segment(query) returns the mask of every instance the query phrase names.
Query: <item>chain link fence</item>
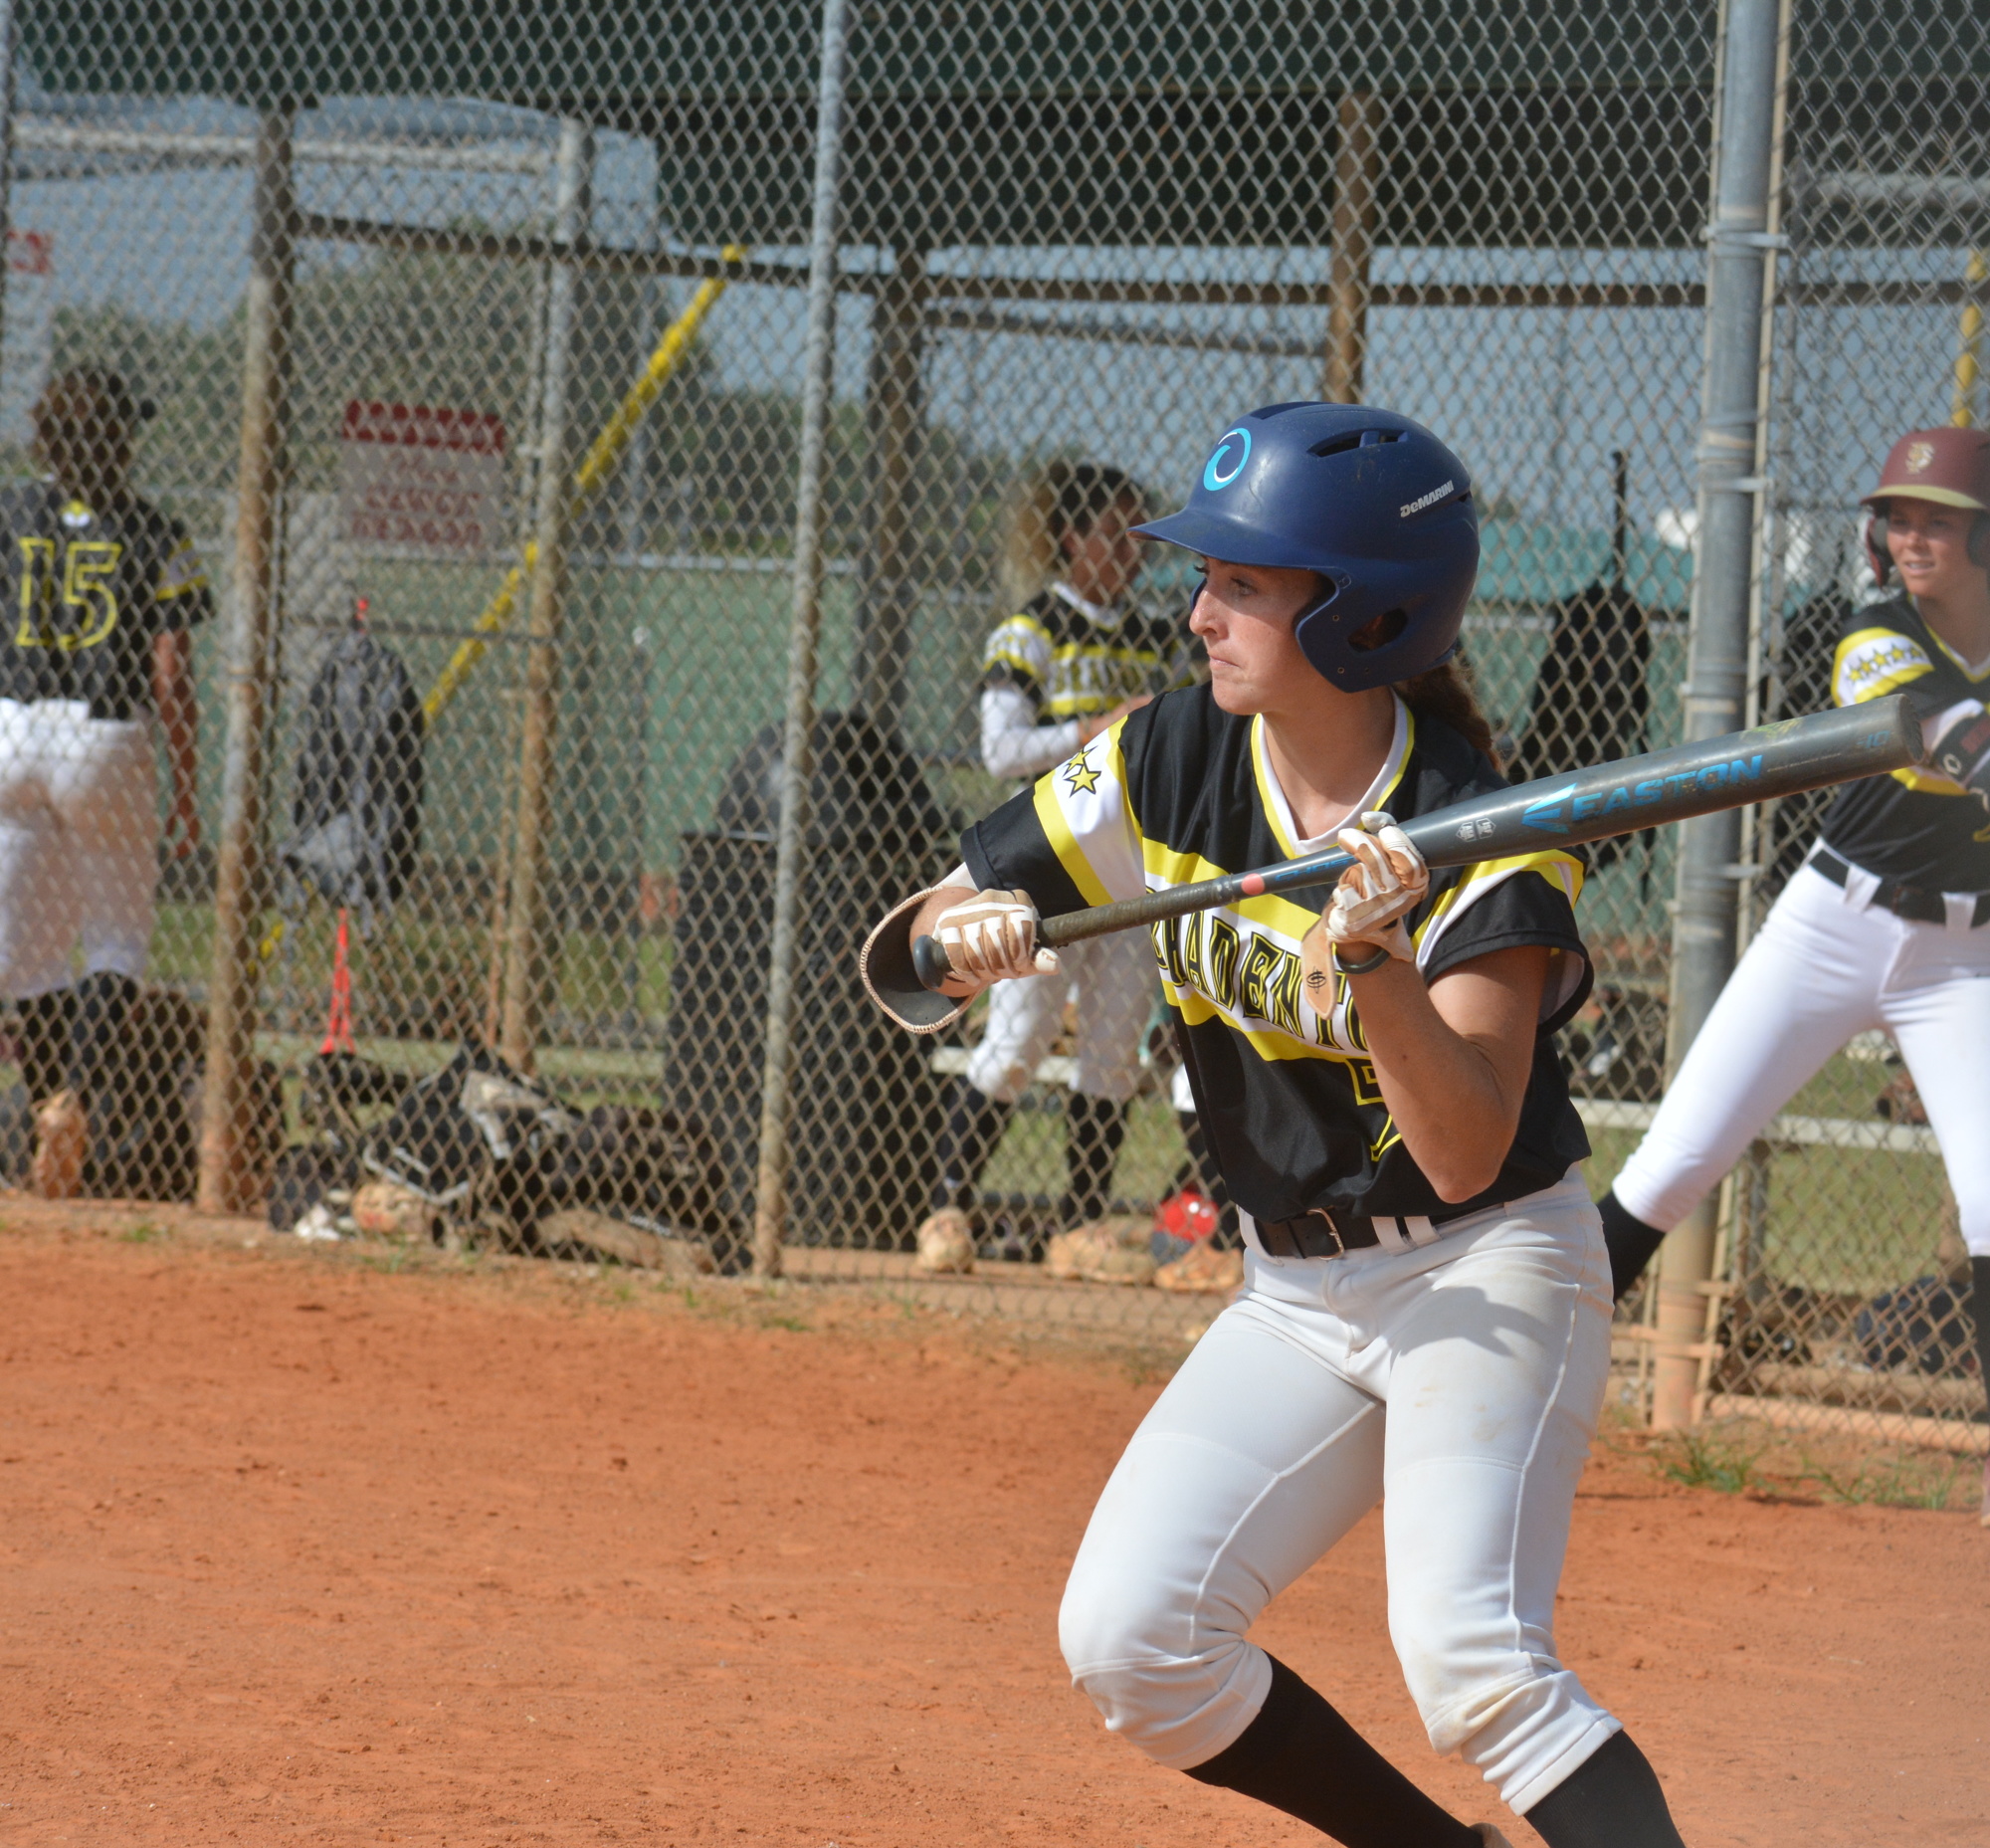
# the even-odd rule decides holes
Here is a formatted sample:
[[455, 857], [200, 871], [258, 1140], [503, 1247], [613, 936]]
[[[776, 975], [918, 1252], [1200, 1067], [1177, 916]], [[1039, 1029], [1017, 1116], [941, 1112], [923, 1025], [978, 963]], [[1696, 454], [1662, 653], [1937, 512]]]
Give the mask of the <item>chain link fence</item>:
[[[1486, 552], [1466, 652], [1516, 777], [1675, 742], [1686, 724], [1720, 24], [1715, 10], [1228, 6], [831, 5], [845, 51], [833, 164], [818, 160], [826, 35], [817, 8], [236, 8], [42, 0], [18, 10], [1, 430], [19, 547], [76, 536], [33, 412], [53, 381], [115, 373], [136, 400], [128, 487], [205, 560], [220, 621], [190, 622], [199, 829], [172, 825], [171, 741], [160, 724], [157, 916], [135, 961], [71, 928], [57, 987], [20, 978], [4, 1157], [35, 1184], [259, 1206], [307, 1235], [351, 1228], [703, 1272], [763, 1266], [1167, 1336], [1220, 1307], [1236, 1235], [1178, 1090], [1152, 969], [1107, 968], [929, 1043], [897, 1034], [857, 988], [854, 949], [877, 915], [956, 862], [959, 828], [1016, 789], [1024, 740], [1195, 676], [1184, 573], [1164, 555], [1111, 577], [1100, 523], [1176, 504], [1212, 433], [1249, 405], [1315, 396], [1389, 404], [1431, 424], [1476, 470]], [[1865, 591], [1852, 503], [1900, 428], [1984, 413], [1971, 365], [1990, 235], [1982, 26], [1791, 0], [1781, 98], [1753, 705], [1764, 717], [1824, 705], [1833, 612]], [[1722, 1196], [1723, 1269], [1693, 1354], [1701, 1403], [1758, 1399], [1966, 1425], [1982, 1407], [1958, 1292], [1939, 1293], [1942, 1169], [1883, 1045], [1853, 1044], [1781, 1118]], [[1602, 1192], [1663, 1089], [1679, 841], [1671, 830], [1596, 849], [1581, 910], [1599, 984], [1566, 1043]], [[1754, 821], [1743, 912], [1757, 919], [1807, 842], [1815, 805], [1792, 802]], [[1903, 1356], [1872, 1305], [1906, 1288], [1941, 1310], [1937, 1334]], [[913, 1232], [937, 1205], [965, 1215], [951, 1274], [921, 1262]], [[810, 407], [812, 241], [833, 207], [819, 318], [829, 357]], [[1637, 1383], [1657, 1350], [1655, 1297], [1628, 1310], [1621, 1351]], [[11, 911], [59, 910], [55, 864], [9, 882]], [[199, 613], [145, 586], [144, 640]], [[806, 825], [783, 848], [783, 792], [806, 794]], [[59, 807], [28, 758], [0, 777]], [[88, 1089], [81, 1130], [48, 1097]], [[57, 753], [94, 750], [91, 712]]]

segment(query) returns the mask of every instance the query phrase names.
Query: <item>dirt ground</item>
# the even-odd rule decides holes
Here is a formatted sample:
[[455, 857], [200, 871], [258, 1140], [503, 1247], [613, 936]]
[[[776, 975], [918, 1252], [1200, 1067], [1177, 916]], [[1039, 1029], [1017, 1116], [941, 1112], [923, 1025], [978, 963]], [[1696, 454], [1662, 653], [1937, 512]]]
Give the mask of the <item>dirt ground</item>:
[[[1118, 1361], [1017, 1350], [999, 1331], [786, 1297], [687, 1302], [646, 1284], [514, 1266], [491, 1275], [442, 1275], [383, 1252], [301, 1250], [228, 1224], [0, 1207], [0, 1843], [769, 1843], [791, 1848], [1062, 1844], [1249, 1848], [1321, 1839], [1294, 1823], [1151, 1766], [1105, 1733], [1063, 1675], [1053, 1625], [1063, 1574], [1094, 1494], [1158, 1382]], [[1990, 1663], [1990, 1538], [1970, 1516], [1750, 1499], [1680, 1487], [1622, 1448], [1593, 1464], [1579, 1506], [1560, 1627], [1564, 1655], [1627, 1721], [1663, 1773], [1692, 1848], [1859, 1847], [1990, 1840], [1985, 1672]], [[1443, 1801], [1534, 1842], [1460, 1765], [1433, 1759], [1407, 1702], [1385, 1636], [1378, 1528], [1374, 1518], [1270, 1611], [1261, 1634]]]

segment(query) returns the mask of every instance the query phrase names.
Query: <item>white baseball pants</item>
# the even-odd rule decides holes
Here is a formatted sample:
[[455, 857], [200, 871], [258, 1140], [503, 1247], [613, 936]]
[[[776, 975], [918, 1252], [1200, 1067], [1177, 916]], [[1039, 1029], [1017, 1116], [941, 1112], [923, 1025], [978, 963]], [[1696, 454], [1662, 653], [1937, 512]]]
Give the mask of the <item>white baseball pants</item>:
[[1077, 1002], [1077, 1077], [1074, 1089], [1082, 1095], [1123, 1103], [1134, 1097], [1140, 1081], [1140, 1046], [1159, 981], [1151, 941], [1145, 931], [1125, 931], [1061, 947], [1058, 973], [1001, 981], [991, 989], [987, 1026], [966, 1067], [967, 1083], [988, 1099], [1009, 1105], [1019, 1100], [1057, 1038], [1068, 998]]
[[1972, 1256], [1990, 1256], [1990, 925], [1971, 930], [1960, 919], [1945, 925], [1905, 920], [1869, 906], [1873, 878], [1858, 874], [1842, 889], [1807, 865], [1793, 876], [1695, 1038], [1644, 1138], [1613, 1184], [1618, 1200], [1637, 1218], [1668, 1232], [1724, 1176], [1771, 1118], [1857, 1032], [1882, 1028], [1892, 1036], [1924, 1102], [1960, 1210], [1960, 1230]]
[[1600, 1407], [1609, 1365], [1610, 1276], [1598, 1219], [1577, 1171], [1552, 1188], [1458, 1222], [1437, 1243], [1398, 1253], [1374, 1248], [1331, 1260], [1278, 1261], [1248, 1252], [1246, 1292], [1202, 1337], [1134, 1435], [1099, 1500], [1073, 1568], [1061, 1615], [1061, 1643], [1075, 1678], [1117, 1731], [1162, 1764], [1189, 1769], [1229, 1747], [1257, 1715], [1270, 1687], [1269, 1659], [1246, 1636], [1257, 1615], [1382, 1499], [1390, 1635], [1435, 1748], [1463, 1754], [1522, 1813], [1576, 1769], [1620, 1727], [1555, 1658], [1552, 1618], [1576, 1489]]
[[142, 978], [153, 924], [159, 831], [149, 719], [94, 720], [84, 703], [53, 701], [22, 703], [0, 699], [0, 995], [19, 1000], [69, 986], [76, 976], [71, 959], [80, 942], [83, 974], [110, 971]]

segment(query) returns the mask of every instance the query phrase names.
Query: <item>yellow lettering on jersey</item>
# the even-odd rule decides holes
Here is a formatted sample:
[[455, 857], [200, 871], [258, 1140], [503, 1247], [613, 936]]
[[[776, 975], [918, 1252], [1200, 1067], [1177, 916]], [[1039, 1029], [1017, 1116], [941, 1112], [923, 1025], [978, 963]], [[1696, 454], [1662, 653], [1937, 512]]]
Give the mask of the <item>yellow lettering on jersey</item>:
[[68, 610], [83, 612], [75, 625], [61, 636], [58, 646], [77, 651], [98, 646], [114, 633], [120, 612], [111, 583], [122, 549], [121, 542], [102, 540], [72, 540], [68, 547], [62, 600]]
[[1381, 1130], [1373, 1141], [1369, 1145], [1369, 1157], [1371, 1161], [1378, 1161], [1383, 1153], [1390, 1147], [1402, 1141], [1401, 1135], [1391, 1117], [1386, 1118]]
[[1241, 944], [1237, 927], [1212, 912], [1207, 928], [1207, 963], [1209, 980], [1204, 990], [1219, 1007], [1231, 1013], [1239, 1012], [1238, 979]]
[[1383, 1096], [1372, 1062], [1365, 1060], [1350, 1060], [1345, 1067], [1356, 1102], [1364, 1107], [1382, 1104]]
[[1203, 928], [1209, 914], [1191, 914], [1177, 922], [1180, 927], [1180, 948], [1178, 958], [1182, 985], [1208, 994], [1209, 984], [1204, 966], [1203, 947]]
[[38, 537], [22, 537], [18, 541], [22, 553], [19, 596], [19, 623], [15, 640], [17, 648], [56, 647], [54, 616], [55, 586], [55, 540]]

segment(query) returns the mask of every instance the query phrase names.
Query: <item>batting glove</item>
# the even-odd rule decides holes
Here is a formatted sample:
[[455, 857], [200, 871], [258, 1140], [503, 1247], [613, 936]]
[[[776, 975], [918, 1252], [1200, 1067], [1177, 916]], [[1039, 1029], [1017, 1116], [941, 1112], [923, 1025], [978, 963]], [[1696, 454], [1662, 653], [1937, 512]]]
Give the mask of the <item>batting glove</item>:
[[938, 914], [933, 932], [945, 951], [955, 979], [980, 990], [1000, 980], [1054, 972], [1060, 967], [1056, 951], [1036, 945], [1039, 912], [1025, 892], [986, 889]]
[[[1360, 829], [1346, 828], [1338, 832], [1338, 844], [1357, 861], [1342, 874], [1321, 924], [1325, 936], [1343, 954], [1357, 944], [1385, 948], [1390, 955], [1415, 965], [1416, 950], [1405, 921], [1429, 893], [1429, 869], [1420, 852], [1386, 812], [1368, 811], [1360, 816]], [[1345, 959], [1360, 961], [1359, 954]]]

